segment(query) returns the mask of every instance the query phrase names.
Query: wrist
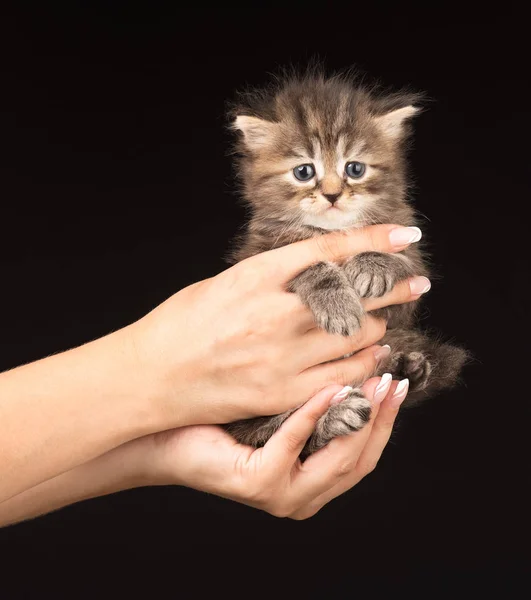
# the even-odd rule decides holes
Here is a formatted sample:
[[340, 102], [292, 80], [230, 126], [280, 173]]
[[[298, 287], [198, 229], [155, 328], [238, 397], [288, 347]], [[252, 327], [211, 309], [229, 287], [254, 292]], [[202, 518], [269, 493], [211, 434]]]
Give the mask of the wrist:
[[121, 331], [128, 349], [129, 368], [136, 378], [136, 393], [141, 395], [145, 401], [145, 406], [149, 413], [147, 434], [185, 426], [199, 422], [193, 408], [193, 404], [190, 400], [190, 391], [194, 380], [192, 362], [185, 356], [186, 344], [181, 339], [178, 344], [174, 338], [168, 342], [168, 333], [164, 318], [160, 318], [155, 312], [167, 308], [163, 305], [154, 311]]

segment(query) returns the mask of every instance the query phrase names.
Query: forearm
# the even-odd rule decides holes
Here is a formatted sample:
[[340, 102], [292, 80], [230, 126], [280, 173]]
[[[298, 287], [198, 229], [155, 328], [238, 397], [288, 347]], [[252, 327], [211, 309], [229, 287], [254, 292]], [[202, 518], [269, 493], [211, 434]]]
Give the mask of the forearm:
[[156, 401], [153, 384], [136, 362], [127, 328], [80, 347], [7, 372], [0, 375], [0, 502], [86, 462], [130, 440], [144, 435], [157, 429]]
[[118, 492], [124, 490], [148, 485], [149, 468], [147, 463], [149, 454], [150, 436], [137, 440], [133, 440], [47, 481], [41, 483], [0, 503], [0, 527], [16, 523], [39, 516], [81, 501]]

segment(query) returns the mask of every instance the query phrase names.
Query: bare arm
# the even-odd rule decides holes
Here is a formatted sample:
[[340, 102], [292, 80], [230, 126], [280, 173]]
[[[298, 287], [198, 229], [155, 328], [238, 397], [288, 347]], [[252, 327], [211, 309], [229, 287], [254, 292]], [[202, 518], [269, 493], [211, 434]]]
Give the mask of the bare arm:
[[48, 513], [77, 502], [149, 484], [143, 474], [146, 461], [146, 449], [148, 437], [129, 442], [68, 471], [41, 483], [5, 501], [0, 503], [0, 527], [26, 520]]
[[398, 409], [407, 391], [402, 384], [400, 393], [396, 382], [375, 378], [364, 384], [365, 391], [374, 404], [373, 419], [365, 430], [333, 441], [330, 446], [317, 453], [301, 467], [298, 455], [318, 419], [328, 408], [333, 397], [342, 391], [341, 386], [328, 386], [289, 418], [263, 449], [255, 450], [235, 443], [227, 433], [217, 426], [194, 426], [166, 431], [129, 442], [69, 471], [0, 503], [0, 527], [42, 515], [76, 502], [136, 487], [159, 485], [182, 485], [226, 497], [277, 515], [300, 519], [310, 517], [331, 500], [359, 482], [376, 464], [387, 442]]
[[142, 374], [137, 367], [127, 328], [80, 347], [0, 374], [0, 502], [108, 451], [118, 445], [156, 430], [154, 403]]

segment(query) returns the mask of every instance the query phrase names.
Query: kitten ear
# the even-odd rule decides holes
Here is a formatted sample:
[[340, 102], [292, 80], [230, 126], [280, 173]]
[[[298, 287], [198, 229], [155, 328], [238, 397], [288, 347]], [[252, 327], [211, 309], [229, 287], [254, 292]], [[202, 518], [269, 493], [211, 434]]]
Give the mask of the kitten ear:
[[410, 105], [405, 107], [397, 109], [375, 118], [375, 122], [384, 134], [384, 135], [390, 139], [398, 139], [404, 132], [404, 126], [407, 120], [409, 119], [419, 112], [420, 112], [420, 108]]
[[278, 125], [275, 123], [251, 116], [238, 115], [233, 122], [233, 129], [241, 131], [244, 137], [245, 143], [249, 149], [254, 150], [260, 149], [269, 144], [274, 135]]

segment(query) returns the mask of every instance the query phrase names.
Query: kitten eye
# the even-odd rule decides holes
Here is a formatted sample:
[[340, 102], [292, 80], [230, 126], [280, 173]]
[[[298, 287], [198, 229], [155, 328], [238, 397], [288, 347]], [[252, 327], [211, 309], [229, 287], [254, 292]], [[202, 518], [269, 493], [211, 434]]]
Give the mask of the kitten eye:
[[355, 161], [346, 164], [345, 171], [348, 177], [355, 179], [361, 178], [365, 172], [366, 168], [365, 164]]
[[315, 174], [315, 170], [312, 164], [305, 164], [296, 167], [293, 169], [293, 173], [296, 179], [300, 181], [308, 181], [313, 178]]

